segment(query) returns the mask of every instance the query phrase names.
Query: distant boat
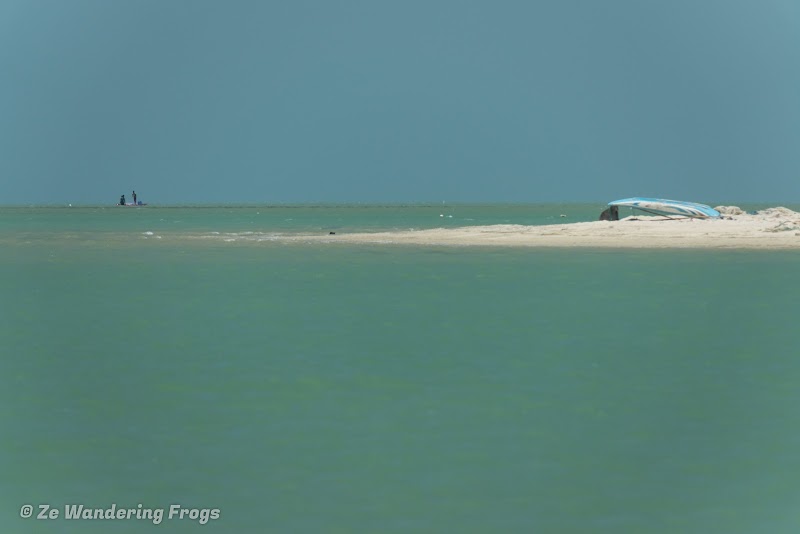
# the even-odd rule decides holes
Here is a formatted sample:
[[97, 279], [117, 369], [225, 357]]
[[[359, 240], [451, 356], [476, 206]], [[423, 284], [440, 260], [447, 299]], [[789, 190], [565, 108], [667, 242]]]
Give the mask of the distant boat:
[[670, 217], [675, 216], [694, 218], [718, 218], [722, 216], [718, 211], [706, 205], [692, 202], [650, 198], [636, 197], [613, 201], [608, 204], [609, 207], [601, 214], [600, 220], [618, 220], [618, 211], [619, 207], [628, 207], [652, 214]]
[[123, 205], [118, 203], [117, 206], [122, 207], [139, 207], [146, 206], [149, 204], [140, 201], [136, 204], [132, 203], [126, 203]]

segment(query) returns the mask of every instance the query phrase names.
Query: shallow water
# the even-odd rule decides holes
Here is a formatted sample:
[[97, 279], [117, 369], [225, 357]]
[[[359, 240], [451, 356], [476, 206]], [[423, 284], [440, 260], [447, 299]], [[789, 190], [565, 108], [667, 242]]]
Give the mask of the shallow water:
[[[228, 208], [174, 210], [85, 211], [78, 217], [66, 209], [0, 211], [3, 246], [0, 250], [0, 334], [5, 350], [0, 365], [0, 420], [3, 430], [0, 530], [12, 532], [135, 532], [148, 530], [254, 532], [796, 532], [800, 526], [796, 480], [800, 442], [800, 335], [797, 326], [799, 252], [548, 250], [232, 243], [154, 238], [169, 227], [172, 237], [206, 231], [307, 231], [311, 229], [422, 227], [440, 208], [401, 208], [377, 222], [379, 208], [303, 208], [295, 208], [289, 229]], [[220, 518], [201, 527], [193, 520], [67, 521], [45, 524], [19, 518], [19, 506], [28, 503], [165, 508], [171, 505], [220, 509]], [[498, 207], [484, 207], [477, 219], [521, 221]], [[528, 208], [529, 221], [547, 221], [565, 207]]]

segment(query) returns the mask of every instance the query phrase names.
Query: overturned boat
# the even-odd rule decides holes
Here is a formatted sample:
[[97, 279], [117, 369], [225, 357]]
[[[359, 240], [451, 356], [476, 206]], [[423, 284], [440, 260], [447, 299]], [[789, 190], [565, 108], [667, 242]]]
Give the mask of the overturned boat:
[[649, 214], [671, 217], [707, 218], [718, 218], [722, 216], [718, 211], [706, 205], [692, 202], [650, 198], [634, 197], [615, 201], [608, 203], [608, 208], [601, 213], [600, 220], [619, 220], [619, 207], [627, 207], [636, 209]]

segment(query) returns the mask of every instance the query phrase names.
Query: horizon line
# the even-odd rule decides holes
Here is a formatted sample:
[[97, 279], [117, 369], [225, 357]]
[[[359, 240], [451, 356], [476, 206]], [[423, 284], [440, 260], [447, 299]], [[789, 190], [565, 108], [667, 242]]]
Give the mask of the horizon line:
[[[254, 202], [239, 201], [221, 202], [203, 202], [145, 203], [141, 206], [126, 206], [124, 207], [159, 208], [207, 208], [226, 207], [231, 208], [240, 207], [244, 208], [253, 207], [266, 208], [273, 207], [277, 208], [300, 207], [310, 208], [317, 207], [417, 207], [464, 206], [534, 206], [557, 205], [607, 205], [610, 201], [598, 200], [566, 201], [568, 200], [522, 202], [518, 201], [458, 201], [454, 202], [440, 201], [421, 201], [320, 201]], [[0, 203], [0, 209], [5, 208], [109, 208], [122, 207], [117, 204], [78, 203], [60, 202], [34, 203]], [[800, 205], [800, 201], [754, 200], [726, 200], [710, 203], [718, 206], [775, 204]]]

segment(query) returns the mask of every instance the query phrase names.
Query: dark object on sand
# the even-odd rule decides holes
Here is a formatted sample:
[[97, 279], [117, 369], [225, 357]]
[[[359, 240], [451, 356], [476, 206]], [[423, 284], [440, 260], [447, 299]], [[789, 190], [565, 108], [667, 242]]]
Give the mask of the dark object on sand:
[[618, 221], [619, 219], [619, 210], [618, 206], [611, 206], [604, 210], [601, 214], [599, 220]]

